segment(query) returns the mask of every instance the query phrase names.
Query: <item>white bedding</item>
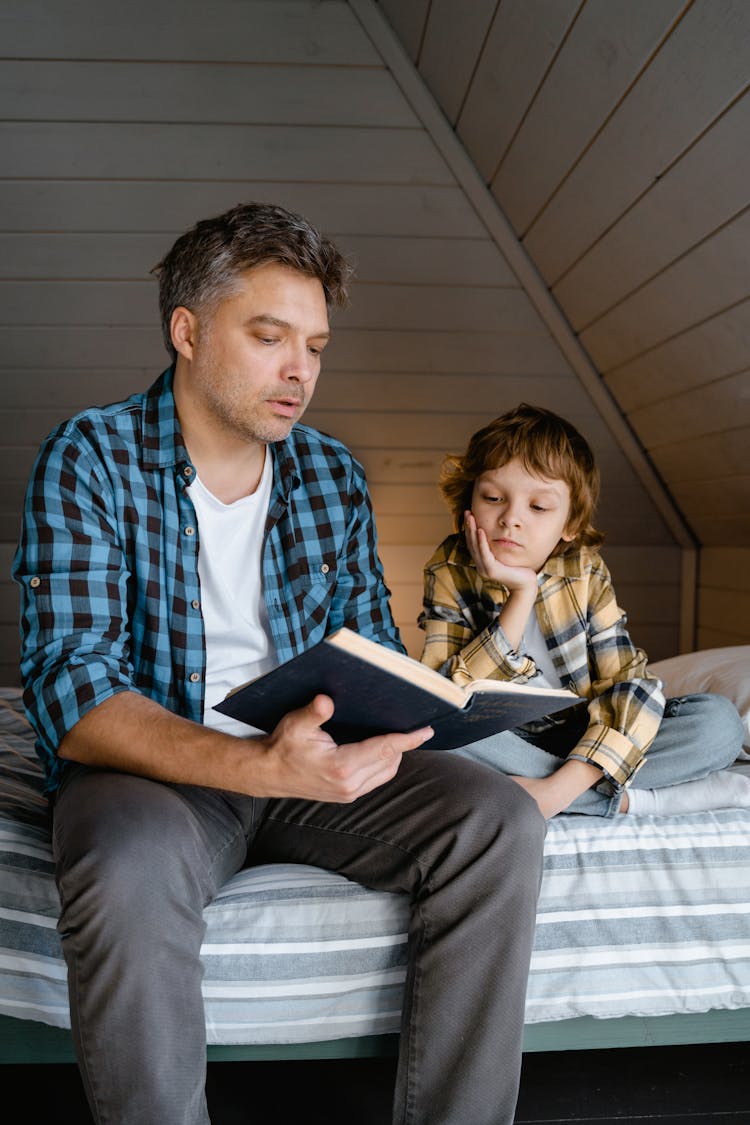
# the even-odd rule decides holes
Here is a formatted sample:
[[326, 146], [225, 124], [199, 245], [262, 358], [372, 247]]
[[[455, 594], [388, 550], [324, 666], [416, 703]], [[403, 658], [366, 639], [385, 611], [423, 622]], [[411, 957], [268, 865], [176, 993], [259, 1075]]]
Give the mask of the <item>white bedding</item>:
[[[680, 817], [603, 821], [570, 815], [550, 822], [527, 1004], [528, 1024], [582, 1016], [654, 1015], [750, 1007], [750, 811], [726, 810]], [[397, 1031], [404, 975], [408, 905], [405, 898], [368, 891], [336, 875], [306, 866], [280, 865], [248, 869], [233, 877], [206, 911], [207, 935], [203, 950], [208, 1041], [213, 1044], [296, 1043]], [[65, 970], [56, 929], [57, 902], [44, 801], [40, 801], [41, 779], [17, 691], [0, 690], [0, 1014], [69, 1027]]]

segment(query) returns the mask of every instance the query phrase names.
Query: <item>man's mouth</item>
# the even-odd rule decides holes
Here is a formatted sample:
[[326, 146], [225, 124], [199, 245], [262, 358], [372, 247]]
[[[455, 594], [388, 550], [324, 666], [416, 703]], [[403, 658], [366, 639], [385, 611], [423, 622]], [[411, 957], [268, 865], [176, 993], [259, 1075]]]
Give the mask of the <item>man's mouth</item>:
[[303, 404], [302, 398], [290, 396], [284, 396], [267, 400], [276, 413], [285, 417], [293, 417], [299, 412]]

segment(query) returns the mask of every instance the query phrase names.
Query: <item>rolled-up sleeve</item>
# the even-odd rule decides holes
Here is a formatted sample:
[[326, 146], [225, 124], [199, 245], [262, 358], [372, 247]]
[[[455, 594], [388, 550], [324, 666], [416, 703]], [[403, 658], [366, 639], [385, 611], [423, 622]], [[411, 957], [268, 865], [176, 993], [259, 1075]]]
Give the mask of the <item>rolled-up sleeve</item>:
[[127, 616], [127, 574], [111, 504], [111, 485], [79, 435], [62, 429], [51, 436], [41, 448], [27, 490], [18, 549], [13, 563], [13, 576], [21, 590], [21, 670], [26, 708], [37, 734], [39, 750], [52, 777], [57, 773], [56, 751], [64, 736], [89, 709], [117, 691], [133, 689]]
[[590, 575], [587, 633], [590, 685], [588, 694], [589, 728], [570, 756], [595, 762], [616, 786], [627, 784], [644, 761], [645, 754], [658, 731], [665, 707], [660, 681], [647, 672], [647, 654], [634, 645], [628, 631], [626, 614], [618, 605], [608, 571], [602, 560], [598, 560]]
[[507, 594], [502, 587], [482, 584], [486, 605], [483, 611], [480, 607], [481, 594], [474, 589], [462, 591], [456, 575], [446, 562], [424, 567], [423, 609], [418, 621], [425, 634], [421, 661], [463, 686], [480, 679], [516, 680], [523, 682], [535, 674], [536, 667], [530, 658], [512, 649], [502, 628], [500, 615], [503, 601]]

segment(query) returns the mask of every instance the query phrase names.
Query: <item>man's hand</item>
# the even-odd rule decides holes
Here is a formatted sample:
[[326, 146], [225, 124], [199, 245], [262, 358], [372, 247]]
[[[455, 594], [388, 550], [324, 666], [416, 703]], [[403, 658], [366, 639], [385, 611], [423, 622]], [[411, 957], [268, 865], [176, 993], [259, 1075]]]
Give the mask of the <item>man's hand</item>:
[[329, 696], [317, 695], [309, 705], [286, 716], [269, 736], [256, 740], [261, 755], [255, 764], [262, 779], [262, 792], [256, 795], [279, 797], [294, 797], [332, 803], [348, 803], [391, 780], [397, 772], [403, 754], [422, 745], [433, 733], [429, 727], [408, 734], [394, 733], [373, 737], [361, 742], [339, 745], [320, 727], [333, 716], [334, 706]]
[[333, 714], [334, 706], [330, 698], [320, 694], [306, 707], [287, 715], [270, 735], [243, 738], [221, 732], [176, 715], [139, 693], [124, 691], [110, 697], [86, 713], [64, 738], [59, 751], [61, 757], [99, 768], [119, 770], [162, 781], [207, 786], [259, 797], [292, 797], [338, 803], [349, 802], [390, 780], [398, 770], [402, 754], [423, 744], [434, 733], [428, 726], [410, 734], [394, 733], [339, 747], [321, 727]]

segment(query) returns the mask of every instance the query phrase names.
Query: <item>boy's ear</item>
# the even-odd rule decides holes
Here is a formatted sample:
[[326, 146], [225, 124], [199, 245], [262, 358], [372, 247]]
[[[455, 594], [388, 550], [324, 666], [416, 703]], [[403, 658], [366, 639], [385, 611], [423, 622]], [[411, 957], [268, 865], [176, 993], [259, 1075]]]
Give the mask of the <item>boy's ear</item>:
[[570, 522], [566, 527], [561, 536], [563, 541], [568, 543], [574, 541], [577, 537], [580, 531], [580, 527]]
[[193, 358], [197, 324], [197, 320], [194, 314], [184, 306], [177, 306], [173, 312], [170, 322], [170, 333], [173, 345], [178, 354], [189, 360]]

